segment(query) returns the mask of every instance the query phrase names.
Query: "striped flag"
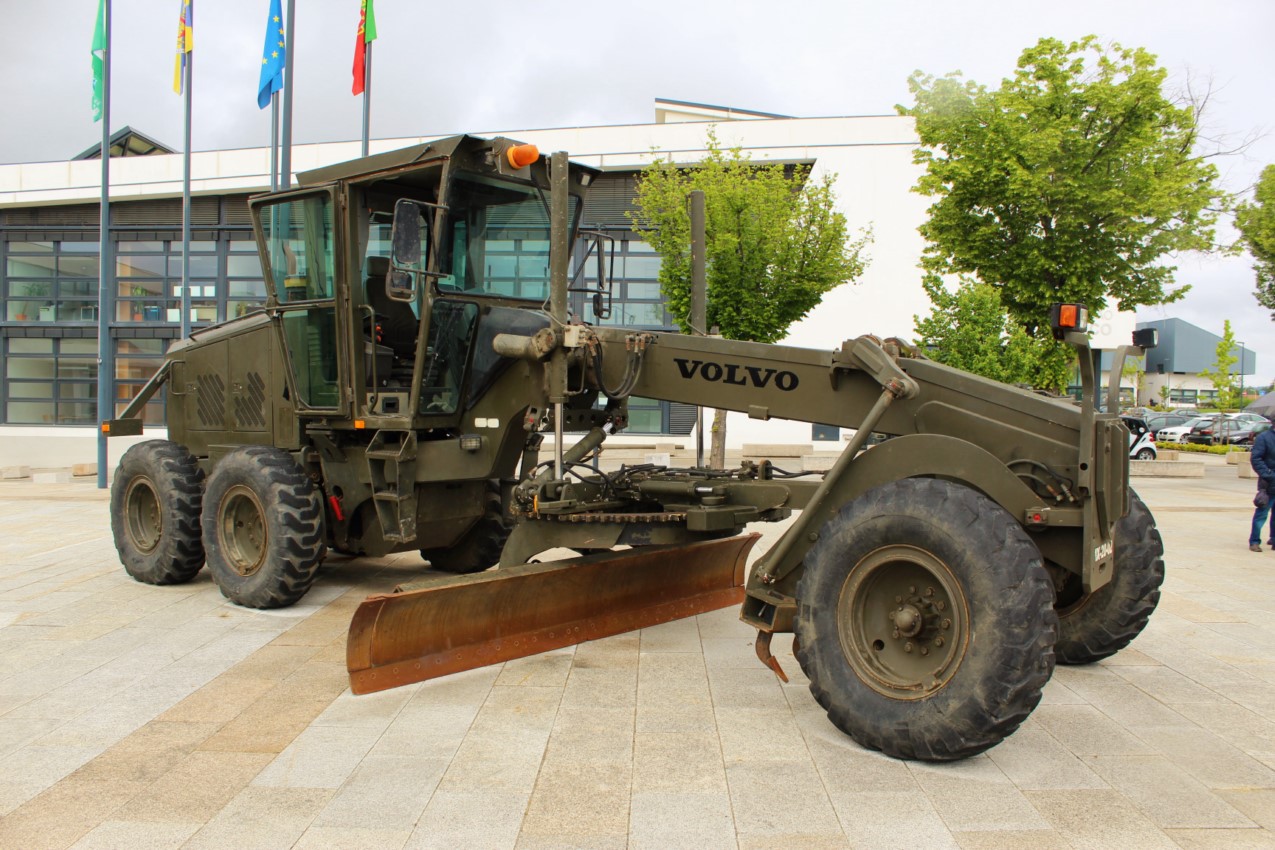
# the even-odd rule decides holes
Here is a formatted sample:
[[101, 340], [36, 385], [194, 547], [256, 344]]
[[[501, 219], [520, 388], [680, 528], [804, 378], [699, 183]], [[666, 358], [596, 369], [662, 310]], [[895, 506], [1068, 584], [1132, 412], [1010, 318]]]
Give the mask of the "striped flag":
[[360, 18], [356, 38], [356, 44], [352, 69], [353, 77], [352, 94], [357, 95], [363, 94], [365, 89], [365, 57], [366, 45], [376, 39], [377, 35], [373, 4], [373, 0], [361, 0]]
[[93, 75], [92, 101], [93, 121], [101, 121], [103, 112], [103, 102], [105, 55], [107, 47], [105, 33], [105, 0], [99, 0], [99, 7], [97, 12], [95, 29], [91, 46], [91, 62]]
[[177, 53], [175, 59], [173, 88], [175, 93], [182, 94], [184, 89], [185, 72], [187, 65], [187, 56], [193, 51], [193, 0], [182, 0], [182, 4], [176, 45]]

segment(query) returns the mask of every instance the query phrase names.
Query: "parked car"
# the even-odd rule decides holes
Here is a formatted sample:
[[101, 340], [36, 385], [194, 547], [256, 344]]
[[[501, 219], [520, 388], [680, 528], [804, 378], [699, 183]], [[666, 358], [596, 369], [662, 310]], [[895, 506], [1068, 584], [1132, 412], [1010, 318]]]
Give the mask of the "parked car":
[[1234, 432], [1227, 437], [1227, 443], [1231, 445], [1244, 446], [1252, 446], [1255, 440], [1256, 436], [1262, 432], [1270, 429], [1273, 425], [1268, 421], [1263, 421], [1252, 425], [1247, 429]]
[[1212, 418], [1205, 416], [1197, 416], [1180, 425], [1165, 427], [1155, 431], [1156, 442], [1161, 445], [1174, 443], [1181, 444], [1187, 442], [1186, 437], [1190, 432], [1192, 428]]
[[1157, 441], [1161, 441], [1160, 432], [1164, 428], [1184, 425], [1198, 416], [1194, 414], [1175, 412], [1163, 412], [1149, 414], [1145, 419]]
[[1187, 437], [1187, 442], [1195, 444], [1212, 445], [1220, 445], [1231, 444], [1252, 436], [1254, 427], [1264, 423], [1270, 425], [1269, 420], [1255, 414], [1229, 414], [1227, 415], [1210, 417], [1193, 427]]
[[1130, 432], [1130, 457], [1139, 460], [1154, 460], [1157, 455], [1157, 449], [1153, 433], [1145, 420], [1129, 416], [1121, 416], [1122, 420]]

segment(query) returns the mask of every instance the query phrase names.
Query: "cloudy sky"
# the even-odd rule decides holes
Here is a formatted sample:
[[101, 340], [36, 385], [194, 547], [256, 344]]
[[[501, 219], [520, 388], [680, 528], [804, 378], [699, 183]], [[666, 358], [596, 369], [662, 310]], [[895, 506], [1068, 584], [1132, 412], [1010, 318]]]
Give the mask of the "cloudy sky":
[[[1170, 72], [1170, 89], [1212, 87], [1205, 127], [1225, 148], [1251, 142], [1243, 153], [1216, 159], [1228, 191], [1245, 192], [1265, 164], [1275, 162], [1275, 50], [1275, 0], [1216, 0], [1208, 5], [1177, 0], [1081, 0], [1050, 4], [1003, 0], [825, 0], [598, 3], [539, 2], [440, 3], [429, 0], [377, 0], [372, 135], [382, 137], [649, 122], [655, 97], [717, 104], [803, 117], [884, 114], [909, 101], [906, 79], [917, 68], [936, 75], [955, 70], [992, 87], [1011, 73], [1020, 51], [1044, 35], [1071, 41], [1087, 34], [1152, 51]], [[6, 112], [0, 126], [0, 163], [67, 159], [101, 139], [91, 115], [89, 52], [97, 0], [0, 0], [0, 100]], [[268, 0], [197, 0], [194, 150], [263, 146], [269, 143], [270, 117], [255, 104]], [[127, 124], [175, 148], [182, 144], [182, 105], [170, 88], [179, 0], [113, 0], [112, 130]], [[350, 95], [351, 63], [359, 0], [297, 0], [294, 140], [299, 143], [357, 139], [361, 131], [361, 99]], [[1251, 259], [1232, 257], [1178, 257], [1178, 282], [1193, 286], [1184, 302], [1140, 311], [1139, 318], [1179, 317], [1219, 334], [1225, 319], [1259, 359], [1256, 378], [1267, 383], [1275, 376], [1275, 323], [1253, 298]]]

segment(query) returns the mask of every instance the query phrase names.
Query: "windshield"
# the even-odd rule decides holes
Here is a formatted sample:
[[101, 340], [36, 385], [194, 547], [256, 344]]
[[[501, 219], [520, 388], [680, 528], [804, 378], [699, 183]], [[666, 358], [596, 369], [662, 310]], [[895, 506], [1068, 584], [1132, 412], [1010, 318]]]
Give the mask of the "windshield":
[[[465, 174], [454, 181], [448, 206], [451, 226], [450, 274], [438, 279], [437, 286], [441, 292], [498, 296], [543, 302], [549, 298], [549, 261], [550, 237], [549, 196], [536, 187]], [[578, 209], [578, 198], [569, 198], [569, 220], [574, 224]]]

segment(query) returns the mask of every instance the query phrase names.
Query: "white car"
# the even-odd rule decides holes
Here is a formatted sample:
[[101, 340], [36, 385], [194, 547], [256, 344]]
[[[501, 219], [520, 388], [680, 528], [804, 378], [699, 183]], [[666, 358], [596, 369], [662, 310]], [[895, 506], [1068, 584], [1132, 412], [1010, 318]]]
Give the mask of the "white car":
[[1186, 435], [1190, 433], [1191, 429], [1199, 424], [1213, 418], [1209, 416], [1202, 416], [1191, 420], [1182, 425], [1163, 428], [1156, 432], [1155, 436], [1156, 442], [1161, 444], [1170, 443], [1184, 444], [1186, 440]]
[[1155, 437], [1144, 420], [1135, 417], [1121, 416], [1122, 420], [1130, 432], [1130, 457], [1137, 460], [1156, 460], [1157, 452]]

